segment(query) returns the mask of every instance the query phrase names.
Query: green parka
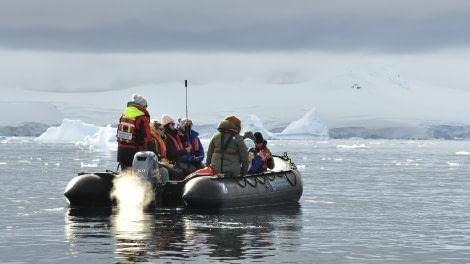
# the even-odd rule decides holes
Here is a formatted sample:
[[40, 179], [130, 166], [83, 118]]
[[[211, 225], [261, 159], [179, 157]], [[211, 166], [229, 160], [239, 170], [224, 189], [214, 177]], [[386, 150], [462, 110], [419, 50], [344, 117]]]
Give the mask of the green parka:
[[[249, 165], [247, 149], [243, 139], [241, 135], [239, 135], [239, 128], [231, 122], [227, 120], [223, 120], [217, 127], [218, 131], [212, 137], [208, 147], [206, 162], [207, 167], [212, 167], [215, 174], [222, 173], [229, 176], [245, 176]], [[226, 144], [225, 150], [222, 156], [222, 149]], [[230, 137], [231, 138], [229, 143], [227, 144]], [[223, 161], [221, 160], [223, 155]], [[222, 163], [223, 165], [223, 171], [222, 168]]]

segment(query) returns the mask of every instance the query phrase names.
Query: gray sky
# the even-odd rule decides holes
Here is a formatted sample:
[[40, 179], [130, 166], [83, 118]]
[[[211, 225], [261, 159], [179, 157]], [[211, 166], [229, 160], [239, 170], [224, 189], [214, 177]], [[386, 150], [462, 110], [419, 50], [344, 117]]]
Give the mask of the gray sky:
[[327, 1], [305, 0], [283, 1], [278, 0], [238, 1], [203, 0], [171, 1], [148, 0], [132, 1], [100, 0], [83, 2], [58, 0], [20, 1], [0, 0], [0, 46], [7, 49], [42, 50], [58, 52], [125, 53], [174, 51], [183, 52], [281, 52], [304, 51], [401, 53], [425, 53], [446, 49], [468, 47], [470, 42], [470, 1], [462, 0], [431, 1], [427, 0], [396, 0], [392, 1], [370, 0], [337, 0]]
[[187, 79], [196, 84], [252, 81], [261, 83], [292, 84], [331, 78], [356, 69], [365, 62], [371, 69], [380, 68], [386, 64], [406, 80], [417, 80], [436, 86], [470, 90], [468, 74], [470, 50], [470, 0], [433, 1], [429, 0], [335, 0], [327, 1], [305, 0], [282, 1], [278, 0], [241, 0], [233, 1], [211, 0], [148, 0], [130, 1], [108, 0], [82, 1], [53, 0], [23, 1], [0, 0], [0, 89], [14, 88], [65, 92], [126, 89], [144, 85], [177, 82]]

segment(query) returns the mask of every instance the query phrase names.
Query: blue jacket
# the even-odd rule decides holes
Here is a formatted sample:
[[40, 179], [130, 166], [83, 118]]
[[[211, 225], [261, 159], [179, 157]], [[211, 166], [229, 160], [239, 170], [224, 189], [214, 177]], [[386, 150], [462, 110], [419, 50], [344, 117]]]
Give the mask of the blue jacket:
[[261, 156], [255, 155], [255, 156], [252, 161], [251, 167], [250, 168], [247, 172], [247, 174], [255, 174], [263, 172], [263, 160]]
[[[199, 138], [199, 133], [196, 131], [191, 129], [189, 140], [192, 147], [192, 150], [190, 158], [190, 162], [201, 162], [203, 161], [205, 157], [205, 153], [204, 148]], [[188, 156], [185, 154], [180, 157], [180, 161], [185, 162], [189, 161], [188, 160]], [[185, 131], [185, 129], [181, 127], [177, 129], [180, 132], [179, 135], [184, 135]], [[183, 139], [184, 142], [187, 139]], [[196, 147], [197, 144], [197, 149]]]

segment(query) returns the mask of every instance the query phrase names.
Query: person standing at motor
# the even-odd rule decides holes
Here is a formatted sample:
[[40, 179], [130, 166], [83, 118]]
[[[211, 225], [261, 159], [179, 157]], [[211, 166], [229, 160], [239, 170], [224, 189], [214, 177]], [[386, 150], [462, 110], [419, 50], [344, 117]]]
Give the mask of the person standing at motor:
[[143, 97], [134, 93], [132, 96], [132, 101], [127, 103], [127, 107], [120, 118], [116, 136], [118, 144], [117, 159], [121, 167], [121, 172], [131, 168], [135, 154], [140, 151], [151, 151], [157, 154], [157, 150], [151, 134], [150, 124], [150, 116], [147, 110], [147, 100]]
[[179, 136], [185, 138], [186, 145], [193, 147], [188, 160], [188, 155], [183, 155], [179, 158], [183, 163], [187, 163], [189, 161], [191, 165], [198, 169], [202, 169], [206, 166], [201, 162], [204, 160], [205, 154], [204, 149], [199, 137], [199, 133], [191, 128], [194, 126], [192, 120], [185, 118], [178, 118], [178, 132]]
[[245, 176], [247, 172], [249, 164], [245, 143], [241, 135], [239, 135], [241, 128], [241, 121], [235, 116], [228, 116], [220, 122], [217, 128], [218, 131], [212, 137], [208, 147], [206, 162], [206, 167], [212, 167], [214, 174], [223, 174], [228, 177]]

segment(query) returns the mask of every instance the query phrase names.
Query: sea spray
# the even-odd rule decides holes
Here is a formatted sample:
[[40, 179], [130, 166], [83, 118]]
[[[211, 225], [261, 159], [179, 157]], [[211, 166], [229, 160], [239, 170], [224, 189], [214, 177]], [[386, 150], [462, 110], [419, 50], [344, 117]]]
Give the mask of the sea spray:
[[154, 193], [152, 185], [149, 181], [144, 180], [140, 177], [131, 173], [122, 173], [114, 179], [113, 186], [114, 186], [111, 193], [111, 198], [116, 199], [118, 206], [120, 210], [142, 210], [152, 202], [154, 198]]

